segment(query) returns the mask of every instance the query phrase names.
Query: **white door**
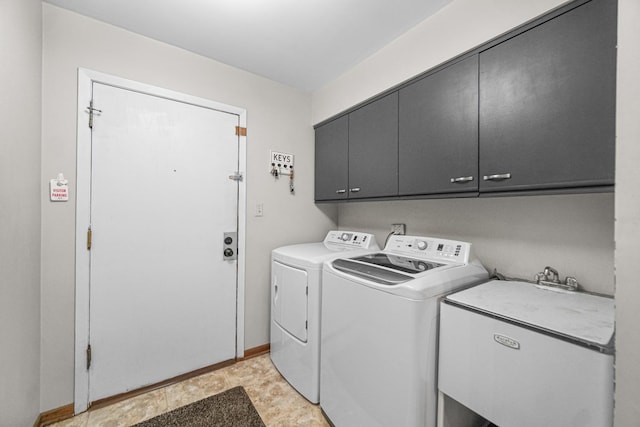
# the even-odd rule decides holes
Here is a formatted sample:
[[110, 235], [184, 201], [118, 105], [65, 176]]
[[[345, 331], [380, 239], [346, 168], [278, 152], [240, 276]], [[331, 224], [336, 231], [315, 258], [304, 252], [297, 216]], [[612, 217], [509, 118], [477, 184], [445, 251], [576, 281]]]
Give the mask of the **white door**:
[[93, 106], [102, 110], [94, 116], [92, 132], [90, 218], [92, 240], [90, 252], [90, 274], [89, 343], [91, 347], [91, 365], [89, 373], [89, 402], [135, 389], [235, 357], [237, 262], [223, 258], [223, 232], [236, 232], [238, 220], [238, 183], [228, 178], [238, 166], [238, 115], [99, 83], [93, 81]]

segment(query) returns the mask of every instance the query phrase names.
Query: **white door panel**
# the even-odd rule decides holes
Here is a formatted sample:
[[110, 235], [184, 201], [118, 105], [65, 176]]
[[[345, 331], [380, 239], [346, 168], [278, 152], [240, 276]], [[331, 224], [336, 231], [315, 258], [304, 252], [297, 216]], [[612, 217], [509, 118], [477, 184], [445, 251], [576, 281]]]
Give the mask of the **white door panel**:
[[93, 237], [90, 272], [90, 341], [93, 357], [89, 380], [91, 401], [128, 391], [206, 366], [234, 358], [236, 326], [236, 262], [222, 260], [223, 232], [237, 230], [238, 183], [228, 179], [238, 164], [238, 139], [234, 131], [239, 119], [236, 115], [106, 85], [93, 83], [95, 107], [103, 111], [95, 117], [92, 138], [91, 226]]

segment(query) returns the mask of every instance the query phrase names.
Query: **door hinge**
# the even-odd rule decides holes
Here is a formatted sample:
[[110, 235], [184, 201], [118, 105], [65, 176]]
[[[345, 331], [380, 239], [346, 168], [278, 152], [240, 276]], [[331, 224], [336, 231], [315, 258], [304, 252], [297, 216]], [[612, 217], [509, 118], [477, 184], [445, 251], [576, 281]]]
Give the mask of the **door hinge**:
[[90, 103], [89, 107], [87, 107], [89, 114], [89, 122], [88, 124], [91, 129], [93, 128], [93, 123], [94, 111], [100, 113], [102, 113], [102, 110], [97, 109], [93, 108], [93, 100], [91, 100]]
[[309, 330], [308, 329], [308, 321], [305, 321], [305, 329]]
[[87, 232], [87, 250], [91, 250], [92, 238], [92, 231], [90, 227]]
[[241, 172], [239, 171], [235, 171], [234, 174], [228, 176], [229, 179], [232, 180], [237, 181], [241, 181], [243, 180], [243, 176]]
[[91, 365], [92, 355], [91, 345], [89, 343], [86, 350], [86, 369], [89, 370]]
[[307, 285], [306, 290], [306, 294], [308, 297], [308, 291], [309, 289]]
[[238, 136], [246, 136], [247, 134], [247, 128], [245, 127], [236, 126], [235, 129], [235, 134]]

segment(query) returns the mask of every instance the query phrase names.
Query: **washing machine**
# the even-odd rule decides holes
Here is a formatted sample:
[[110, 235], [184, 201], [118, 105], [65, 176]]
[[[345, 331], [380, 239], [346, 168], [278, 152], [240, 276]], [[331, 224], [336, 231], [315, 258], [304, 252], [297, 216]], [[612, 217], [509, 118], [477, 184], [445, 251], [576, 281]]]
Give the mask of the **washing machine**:
[[366, 426], [378, 426], [431, 427], [435, 425], [437, 400], [436, 367], [439, 300], [450, 292], [487, 280], [488, 273], [477, 260], [471, 258], [471, 244], [463, 242], [425, 237], [392, 235], [383, 251], [359, 256], [343, 257], [324, 263], [322, 301], [320, 406], [326, 417], [337, 427]]
[[380, 250], [372, 234], [349, 231], [329, 231], [323, 242], [292, 245], [272, 250], [271, 294], [270, 357], [275, 366], [284, 378], [303, 396], [312, 403], [319, 403], [320, 327], [320, 310], [322, 283], [322, 266], [325, 261], [349, 254], [363, 254]]
[[614, 300], [610, 298], [581, 292], [571, 292], [519, 281], [492, 281], [449, 296], [441, 304], [439, 387], [441, 392], [501, 427], [553, 426], [564, 427], [596, 427], [611, 426], [613, 421], [613, 373]]

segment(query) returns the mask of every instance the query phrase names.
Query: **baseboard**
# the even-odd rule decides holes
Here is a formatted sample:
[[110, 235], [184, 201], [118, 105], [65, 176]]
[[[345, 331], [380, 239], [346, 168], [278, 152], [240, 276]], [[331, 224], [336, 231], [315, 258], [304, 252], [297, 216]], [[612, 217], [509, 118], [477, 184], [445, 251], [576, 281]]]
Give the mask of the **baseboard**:
[[269, 352], [270, 350], [270, 344], [269, 343], [249, 349], [246, 349], [244, 353], [244, 357], [236, 359], [239, 361], [246, 360], [251, 358], [256, 357]]
[[34, 424], [34, 427], [41, 427], [50, 425], [54, 423], [68, 419], [74, 416], [74, 404], [73, 403], [54, 409], [41, 413], [38, 418]]
[[[187, 379], [231, 365], [237, 362], [253, 358], [270, 352], [270, 345], [269, 343], [249, 349], [245, 349], [244, 357], [220, 363], [184, 374], [155, 384], [107, 398], [92, 402], [90, 409], [94, 410], [147, 392], [155, 389], [186, 380]], [[70, 418], [74, 416], [74, 404], [72, 403], [61, 407], [41, 413], [34, 424], [34, 427], [42, 427]]]

